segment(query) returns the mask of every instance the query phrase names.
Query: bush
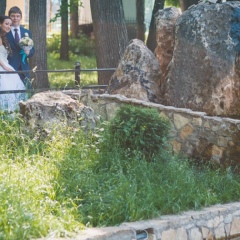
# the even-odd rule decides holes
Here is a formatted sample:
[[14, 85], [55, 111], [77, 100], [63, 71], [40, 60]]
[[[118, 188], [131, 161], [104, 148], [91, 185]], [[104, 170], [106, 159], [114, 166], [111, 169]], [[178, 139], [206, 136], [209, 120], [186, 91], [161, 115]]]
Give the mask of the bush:
[[110, 133], [114, 137], [113, 141], [118, 143], [121, 148], [129, 149], [132, 151], [137, 150], [143, 153], [145, 157], [149, 159], [154, 154], [158, 153], [159, 151], [164, 145], [168, 136], [170, 125], [169, 121], [160, 117], [158, 112], [156, 109], [144, 108], [136, 107], [127, 105], [123, 105], [116, 113], [115, 117], [110, 123]]
[[[69, 38], [69, 51], [74, 54], [78, 54], [86, 56], [93, 56], [95, 53], [94, 42], [88, 38], [85, 34], [81, 34], [79, 38]], [[61, 35], [59, 34], [55, 34], [51, 35], [47, 40], [47, 51], [50, 52], [59, 52], [61, 41]]]
[[[141, 161], [143, 153], [134, 151], [130, 157], [128, 149], [118, 148], [117, 144], [113, 145], [109, 136], [108, 130], [109, 122], [103, 122], [100, 128], [95, 128], [92, 133], [85, 134], [81, 128], [72, 128], [62, 125], [50, 132], [46, 138], [41, 138], [38, 132], [33, 135], [28, 132], [22, 118], [14, 117], [0, 112], [0, 199], [0, 240], [37, 239], [43, 238], [74, 239], [76, 231], [81, 234], [80, 230], [84, 227], [97, 227], [118, 225], [124, 222], [131, 222], [146, 219], [157, 218], [161, 215], [178, 213], [183, 211], [200, 209], [209, 205], [238, 201], [240, 197], [240, 175], [232, 173], [231, 169], [214, 170], [206, 166], [196, 167], [187, 159], [180, 156], [174, 156], [164, 148], [153, 157], [158, 161]], [[129, 117], [140, 121], [132, 107], [129, 111], [133, 116], [126, 114], [124, 120], [127, 125]], [[146, 125], [150, 127], [148, 122], [155, 118], [159, 123], [157, 111], [152, 110]], [[145, 108], [140, 108], [135, 111], [145, 116], [149, 109]], [[148, 136], [150, 145], [154, 144], [155, 137]], [[117, 127], [117, 131], [121, 132]]]
[[69, 50], [73, 53], [88, 56], [94, 56], [95, 54], [95, 52], [94, 41], [89, 39], [85, 34], [81, 34], [80, 37], [81, 38], [70, 38], [69, 41]]
[[52, 34], [50, 38], [49, 36], [47, 39], [47, 51], [50, 52], [55, 52], [59, 51], [60, 47], [60, 35], [58, 34]]

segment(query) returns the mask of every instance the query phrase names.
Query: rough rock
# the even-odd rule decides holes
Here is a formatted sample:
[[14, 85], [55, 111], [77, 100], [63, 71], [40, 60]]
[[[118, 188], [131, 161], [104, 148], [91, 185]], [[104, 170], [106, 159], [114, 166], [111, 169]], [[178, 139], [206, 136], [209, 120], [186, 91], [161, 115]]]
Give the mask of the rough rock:
[[109, 85], [107, 89], [107, 93], [112, 94], [120, 94], [126, 97], [130, 98], [134, 98], [142, 100], [154, 102], [158, 102], [159, 90], [159, 85], [161, 77], [161, 72], [158, 60], [155, 56], [145, 45], [142, 41], [137, 39], [131, 40], [124, 53], [115, 72], [110, 80]]
[[240, 63], [239, 59], [240, 45], [240, 2], [228, 2], [221, 4], [198, 4], [185, 11], [177, 18], [175, 26], [175, 43], [173, 57], [169, 65], [170, 69], [166, 80], [161, 88], [164, 89], [164, 99], [161, 103], [178, 107], [188, 108], [198, 111], [203, 111], [210, 115], [219, 115], [231, 117], [240, 116]]
[[174, 43], [174, 30], [176, 19], [181, 15], [181, 11], [177, 8], [176, 7], [172, 7], [170, 8], [166, 8], [158, 11], [156, 15], [155, 14], [156, 32], [156, 38], [157, 46], [155, 50], [155, 54], [159, 61], [162, 74], [162, 78], [161, 82], [164, 81], [165, 77], [167, 74], [168, 70], [167, 68], [171, 60], [173, 55]]
[[61, 92], [49, 92], [44, 92], [38, 93], [34, 95], [29, 99], [25, 102], [20, 102], [20, 112], [30, 128], [30, 129], [49, 128], [57, 125], [82, 126], [85, 130], [95, 128], [95, 123], [94, 111], [89, 107], [88, 107], [67, 95]]

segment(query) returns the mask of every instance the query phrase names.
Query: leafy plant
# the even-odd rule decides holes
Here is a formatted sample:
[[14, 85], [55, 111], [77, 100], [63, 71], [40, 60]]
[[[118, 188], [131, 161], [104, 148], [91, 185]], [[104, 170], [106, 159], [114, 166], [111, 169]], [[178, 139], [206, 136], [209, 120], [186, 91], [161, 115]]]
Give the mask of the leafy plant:
[[47, 38], [47, 52], [58, 52], [60, 48], [60, 35], [58, 34], [53, 34]]
[[[95, 50], [94, 41], [89, 39], [84, 33], [80, 33], [78, 38], [69, 38], [69, 50], [71, 53], [86, 56], [95, 56]], [[47, 51], [50, 52], [59, 52], [61, 40], [61, 35], [59, 34], [53, 34], [47, 38]]]
[[[116, 225], [126, 221], [135, 221], [157, 217], [166, 214], [175, 214], [182, 211], [198, 209], [215, 204], [240, 200], [240, 176], [232, 172], [230, 168], [217, 170], [205, 165], [201, 167], [193, 165], [189, 160], [181, 156], [173, 156], [164, 145], [165, 140], [160, 141], [162, 146], [153, 156], [156, 161], [141, 161], [145, 157], [138, 145], [139, 141], [132, 141], [132, 147], [136, 146], [137, 150], [123, 147], [122, 143], [119, 139], [122, 129], [115, 128], [120, 133], [116, 136], [109, 122], [104, 122], [92, 132], [85, 133], [79, 128], [71, 128], [63, 125], [52, 131], [43, 139], [38, 132], [32, 135], [25, 129], [23, 120], [16, 115], [12, 117], [0, 112], [0, 213], [0, 240], [10, 239], [12, 240], [41, 238], [46, 236], [70, 238], [83, 227], [108, 226]], [[134, 109], [126, 110], [123, 120], [128, 123], [127, 118], [139, 119], [137, 112], [148, 112], [147, 108]], [[158, 113], [151, 112], [150, 116], [158, 119]], [[147, 136], [147, 143], [151, 144], [151, 136]], [[126, 129], [133, 134], [132, 127]], [[158, 143], [158, 136], [152, 139]], [[167, 136], [167, 131], [161, 135]], [[133, 116], [126, 114], [131, 112]], [[117, 114], [116, 118], [121, 118]], [[116, 140], [113, 144], [112, 140]]]
[[84, 33], [80, 33], [79, 36], [79, 38], [70, 38], [69, 43], [69, 49], [72, 53], [79, 54], [86, 56], [95, 56], [95, 48], [94, 41], [90, 39]]
[[[48, 66], [48, 70], [53, 70], [74, 69], [76, 61], [81, 63], [81, 69], [96, 69], [96, 59], [94, 46], [94, 42], [88, 38], [85, 34], [80, 34], [79, 38], [69, 38], [69, 52], [70, 50], [69, 56], [70, 60], [68, 61], [59, 60], [60, 56], [59, 52], [60, 46], [60, 34], [53, 34], [47, 38]], [[48, 75], [50, 84], [50, 88], [75, 88], [75, 72], [50, 72]], [[97, 76], [97, 71], [82, 71], [80, 74], [80, 87], [88, 85], [96, 85], [98, 81]]]
[[115, 117], [110, 123], [110, 130], [111, 134], [120, 146], [124, 149], [129, 149], [132, 151], [137, 150], [143, 153], [145, 157], [150, 158], [155, 154], [157, 154], [161, 148], [162, 148], [168, 137], [168, 133], [170, 128], [170, 124], [167, 120], [160, 117], [156, 109], [147, 108], [143, 107], [137, 107], [129, 105], [122, 105], [118, 110]]

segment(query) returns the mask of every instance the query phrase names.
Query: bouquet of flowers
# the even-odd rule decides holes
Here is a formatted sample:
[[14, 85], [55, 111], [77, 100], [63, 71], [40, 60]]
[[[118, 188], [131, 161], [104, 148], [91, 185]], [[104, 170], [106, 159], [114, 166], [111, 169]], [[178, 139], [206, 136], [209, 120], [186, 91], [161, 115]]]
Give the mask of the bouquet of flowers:
[[22, 61], [24, 64], [27, 57], [27, 54], [23, 51], [28, 50], [30, 51], [32, 48], [34, 44], [33, 40], [29, 37], [28, 33], [25, 33], [25, 37], [24, 37], [19, 40], [19, 45], [22, 50], [21, 49], [20, 53], [22, 56]]
[[25, 37], [24, 37], [19, 40], [19, 45], [21, 49], [26, 50], [31, 50], [34, 44], [33, 40], [29, 37], [28, 33], [25, 33]]

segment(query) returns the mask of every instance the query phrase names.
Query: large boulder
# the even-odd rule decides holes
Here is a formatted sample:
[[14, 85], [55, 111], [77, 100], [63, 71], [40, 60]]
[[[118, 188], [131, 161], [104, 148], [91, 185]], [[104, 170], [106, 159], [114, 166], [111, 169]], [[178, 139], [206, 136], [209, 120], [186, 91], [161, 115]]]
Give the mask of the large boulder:
[[154, 102], [158, 102], [159, 92], [159, 85], [161, 77], [161, 72], [158, 60], [155, 56], [146, 46], [142, 41], [137, 39], [131, 40], [124, 53], [115, 72], [110, 80], [107, 90], [107, 93], [112, 94], [119, 94], [129, 98], [136, 98], [136, 99]]
[[155, 16], [156, 30], [156, 38], [157, 46], [155, 50], [155, 54], [159, 61], [162, 74], [162, 78], [161, 83], [163, 82], [168, 72], [168, 66], [171, 60], [173, 55], [174, 43], [174, 32], [176, 19], [181, 15], [181, 11], [177, 8], [176, 7], [173, 7], [169, 8], [165, 8], [161, 10], [158, 11]]
[[94, 115], [94, 111], [89, 107], [88, 107], [67, 95], [61, 92], [52, 92], [48, 91], [35, 94], [30, 99], [25, 102], [20, 102], [20, 112], [23, 117], [26, 121], [27, 125], [30, 129], [50, 129], [53, 127], [65, 125], [72, 126], [80, 126], [84, 128], [84, 130], [93, 129], [96, 124]]
[[183, 13], [177, 18], [175, 26], [175, 44], [173, 57], [169, 65], [170, 69], [166, 80], [163, 84], [164, 94], [163, 104], [187, 108], [198, 111], [203, 111], [210, 115], [220, 115], [232, 117], [240, 117], [240, 64], [239, 60], [240, 42], [240, 2], [227, 2], [222, 4], [210, 4], [208, 3], [195, 5]]

